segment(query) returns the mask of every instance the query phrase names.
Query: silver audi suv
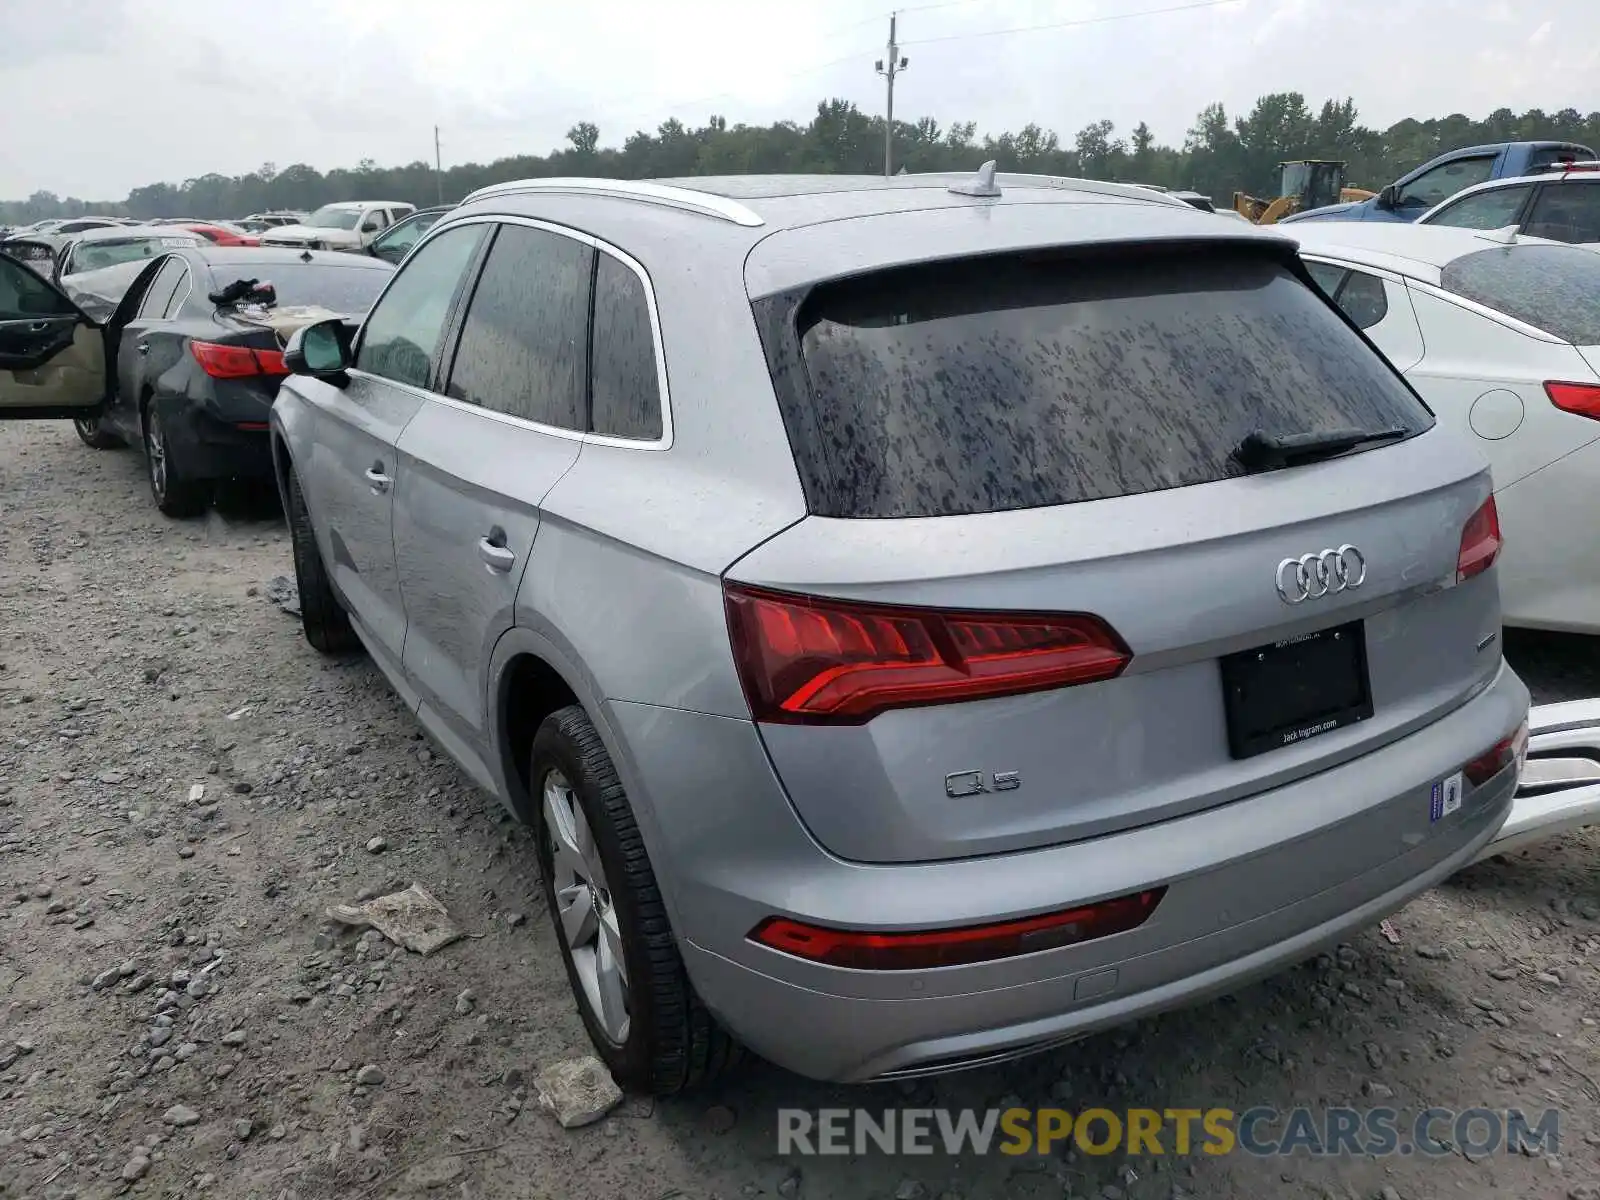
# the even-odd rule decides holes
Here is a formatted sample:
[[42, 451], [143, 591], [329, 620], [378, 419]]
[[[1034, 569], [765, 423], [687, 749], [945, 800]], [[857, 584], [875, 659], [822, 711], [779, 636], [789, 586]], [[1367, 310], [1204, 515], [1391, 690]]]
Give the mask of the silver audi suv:
[[853, 1081], [940, 1071], [1026, 1053], [1239, 986], [1377, 920], [1473, 858], [1506, 817], [1523, 750], [1528, 692], [1502, 661], [1495, 562], [1502, 543], [1486, 468], [1311, 282], [1290, 241], [1138, 187], [995, 174], [972, 176], [710, 178], [649, 183], [545, 178], [475, 193], [419, 240], [359, 329], [330, 321], [294, 335], [271, 426], [310, 642], [329, 653], [364, 646], [429, 731], [469, 775], [536, 828], [547, 904], [588, 1034], [621, 1083], [668, 1093], [711, 1077], [745, 1047], [809, 1077]]

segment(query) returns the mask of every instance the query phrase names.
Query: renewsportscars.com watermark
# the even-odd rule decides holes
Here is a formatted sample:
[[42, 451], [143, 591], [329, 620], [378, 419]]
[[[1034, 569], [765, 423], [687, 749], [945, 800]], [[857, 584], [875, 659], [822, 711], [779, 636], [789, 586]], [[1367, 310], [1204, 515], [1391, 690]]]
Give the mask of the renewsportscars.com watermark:
[[1059, 1153], [1071, 1148], [1090, 1155], [1227, 1155], [1241, 1153], [1261, 1157], [1313, 1156], [1442, 1156], [1461, 1151], [1478, 1157], [1500, 1153], [1557, 1154], [1560, 1146], [1560, 1112], [1551, 1108], [1531, 1117], [1520, 1110], [1429, 1108], [1409, 1115], [1393, 1108], [1278, 1109], [1260, 1106], [1240, 1111], [1227, 1108], [1033, 1109], [1016, 1107], [1003, 1110], [945, 1109], [778, 1109], [776, 1146], [780, 1155], [862, 1155], [874, 1151], [894, 1155], [1019, 1155]]

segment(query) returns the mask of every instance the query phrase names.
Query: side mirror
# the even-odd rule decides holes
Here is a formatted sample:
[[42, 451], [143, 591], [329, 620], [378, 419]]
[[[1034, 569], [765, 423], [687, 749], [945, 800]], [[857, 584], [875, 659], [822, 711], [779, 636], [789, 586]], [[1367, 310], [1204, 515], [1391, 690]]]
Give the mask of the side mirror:
[[284, 352], [285, 367], [290, 373], [309, 375], [339, 386], [348, 382], [347, 370], [351, 363], [349, 329], [341, 319], [328, 319], [299, 329], [291, 335]]
[[1397, 194], [1396, 184], [1387, 185], [1379, 192], [1375, 203], [1377, 208], [1392, 212], [1396, 208]]

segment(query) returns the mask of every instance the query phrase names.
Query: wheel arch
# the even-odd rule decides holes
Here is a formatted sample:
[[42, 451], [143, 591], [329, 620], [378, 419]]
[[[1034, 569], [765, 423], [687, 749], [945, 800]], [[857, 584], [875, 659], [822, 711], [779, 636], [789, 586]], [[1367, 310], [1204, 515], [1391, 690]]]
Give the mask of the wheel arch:
[[289, 473], [293, 468], [293, 460], [284, 437], [275, 423], [269, 432], [269, 451], [274, 480], [282, 509], [286, 515], [289, 509], [288, 486]]
[[[519, 820], [535, 828], [542, 817], [537, 799], [531, 794], [528, 755], [534, 733], [545, 716], [571, 703], [581, 707], [595, 728], [627, 792], [636, 823], [653, 862], [658, 862], [657, 848], [661, 843], [652, 803], [626, 748], [608, 717], [600, 690], [575, 659], [550, 637], [528, 626], [516, 626], [506, 632], [497, 643], [489, 665], [486, 711], [492, 715], [490, 765], [504, 803]], [[677, 920], [678, 909], [673, 878], [658, 871], [657, 881], [672, 920]]]

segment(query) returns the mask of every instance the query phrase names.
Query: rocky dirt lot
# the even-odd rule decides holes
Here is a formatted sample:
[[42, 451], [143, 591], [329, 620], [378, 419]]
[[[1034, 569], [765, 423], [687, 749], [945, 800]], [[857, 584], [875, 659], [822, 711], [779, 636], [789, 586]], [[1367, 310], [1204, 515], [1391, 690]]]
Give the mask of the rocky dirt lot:
[[[533, 1102], [531, 1079], [543, 1065], [587, 1051], [539, 895], [532, 842], [434, 750], [367, 660], [322, 660], [273, 600], [272, 579], [290, 573], [288, 538], [269, 502], [234, 498], [204, 520], [174, 524], [153, 511], [136, 453], [88, 451], [64, 425], [0, 425], [0, 1197], [326, 1197], [724, 1197], [1293, 1197], [1598, 1196], [1600, 890], [1594, 837], [1572, 837], [1470, 870], [1393, 917], [1398, 945], [1373, 929], [1329, 955], [1241, 993], [1016, 1065], [923, 1083], [850, 1089], [816, 1085], [756, 1063], [712, 1092], [666, 1103], [631, 1097], [601, 1123], [566, 1132]], [[1056, 1154], [1040, 1159], [926, 1157], [784, 1160], [775, 1153], [777, 1107], [993, 1106], [1020, 1103], [1073, 1107], [1368, 1105], [1563, 1109], [1559, 1155], [1315, 1160]], [[425, 958], [325, 921], [325, 908], [417, 882], [441, 899], [471, 936]], [[1600, 691], [1600, 659], [1579, 640], [1513, 639], [1510, 651], [1548, 698]]]

